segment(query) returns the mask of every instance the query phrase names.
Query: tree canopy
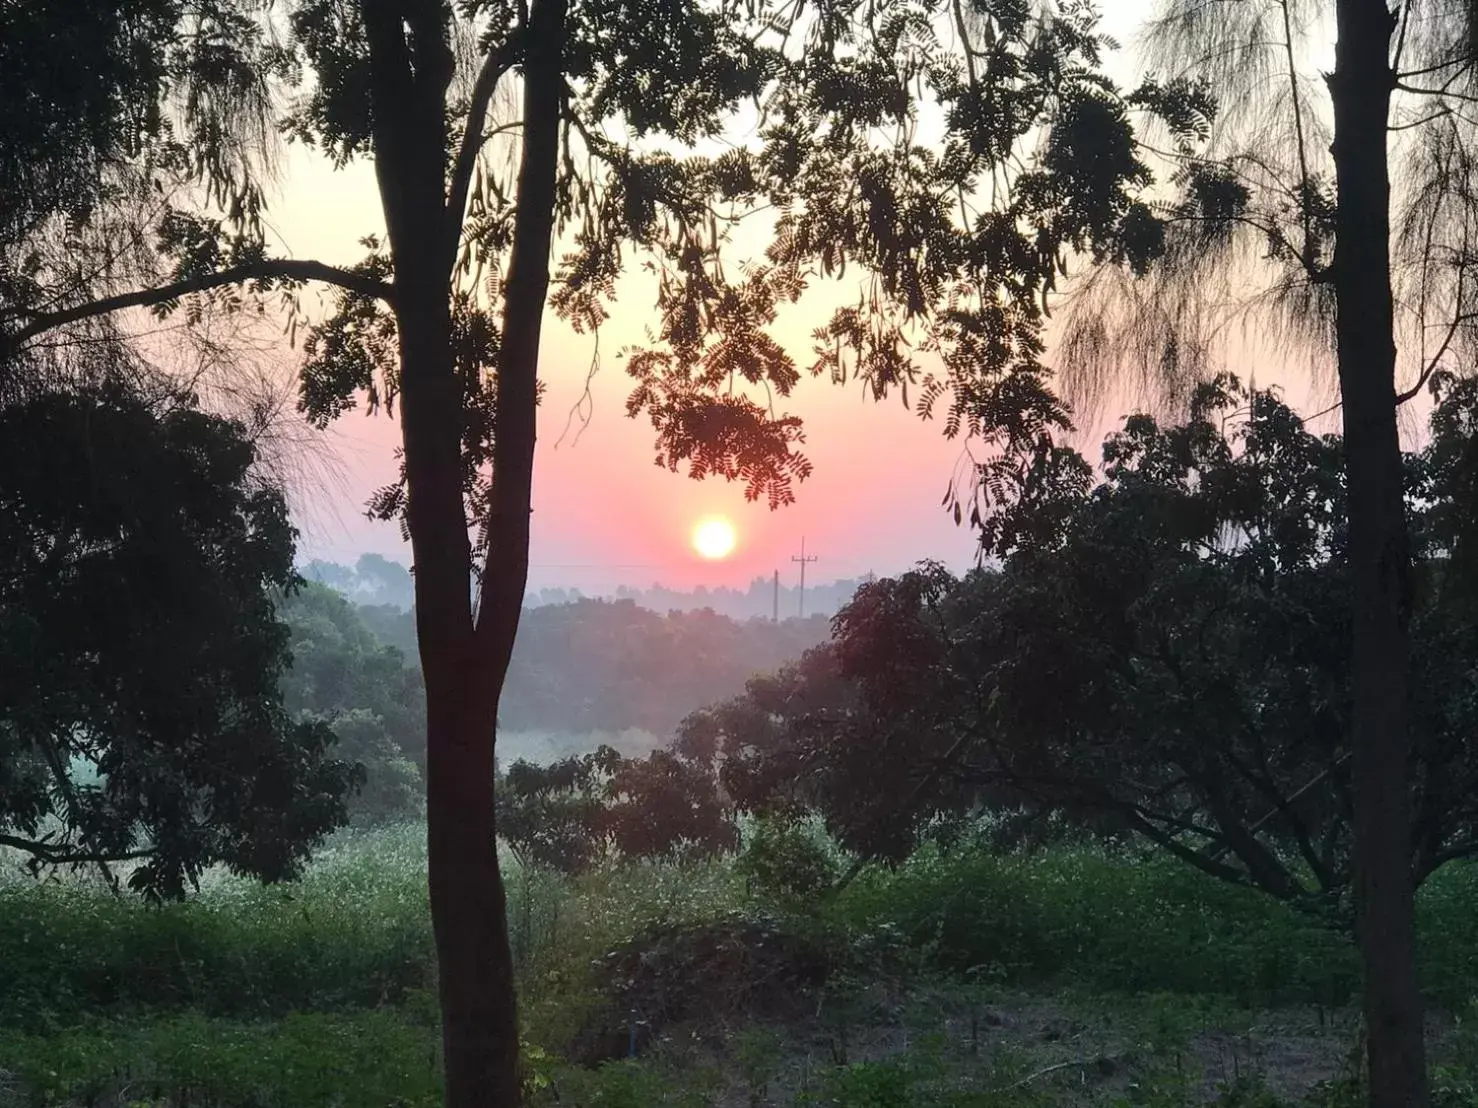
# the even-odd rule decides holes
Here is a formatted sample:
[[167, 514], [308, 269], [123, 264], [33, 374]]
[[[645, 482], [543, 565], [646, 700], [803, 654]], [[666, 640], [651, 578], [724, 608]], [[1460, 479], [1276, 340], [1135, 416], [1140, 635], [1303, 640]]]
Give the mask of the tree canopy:
[[[919, 839], [988, 812], [1015, 833], [1053, 817], [1110, 834], [1136, 832], [1202, 870], [1347, 918], [1351, 865], [1349, 606], [1342, 440], [1314, 435], [1279, 398], [1224, 377], [1198, 391], [1188, 422], [1170, 426], [1136, 415], [1105, 442], [1101, 482], [1083, 457], [1064, 449], [1040, 457], [1026, 480], [984, 525], [994, 564], [958, 578], [935, 566], [865, 586], [834, 621], [834, 640], [776, 676], [753, 679], [745, 696], [686, 720], [681, 743], [718, 753], [723, 784], [743, 808], [817, 807], [845, 843], [868, 856], [900, 859]], [[1452, 386], [1433, 415], [1431, 444], [1407, 459], [1408, 501], [1420, 535], [1413, 626], [1420, 687], [1413, 706], [1420, 785], [1414, 797], [1418, 880], [1450, 859], [1478, 852], [1478, 761], [1469, 714], [1478, 676], [1478, 641], [1473, 638], [1471, 530], [1475, 388]]]
[[656, 750], [640, 758], [625, 757], [606, 745], [595, 751], [544, 765], [515, 760], [501, 777], [499, 793], [499, 834], [524, 863], [575, 874], [606, 858], [642, 859], [710, 856], [737, 848], [739, 838], [734, 807], [721, 794], [710, 766], [697, 764], [668, 750]]
[[0, 843], [28, 853], [37, 867], [130, 862], [129, 885], [153, 896], [179, 897], [204, 868], [215, 863], [271, 881], [293, 876], [315, 844], [345, 820], [345, 799], [358, 775], [332, 755], [333, 735], [321, 724], [291, 722], [277, 685], [287, 658], [288, 633], [277, 617], [274, 596], [292, 585], [293, 532], [281, 494], [253, 474], [254, 450], [240, 426], [207, 415], [169, 392], [150, 397], [127, 385], [105, 382], [0, 405], [0, 672]]
[[[449, 1105], [518, 1104], [517, 1034], [492, 786], [497, 713], [526, 589], [545, 304], [583, 331], [598, 327], [634, 257], [656, 281], [651, 340], [623, 353], [633, 384], [627, 412], [651, 420], [657, 464], [741, 482], [748, 497], [785, 505], [809, 470], [799, 421], [778, 409], [807, 370], [942, 411], [944, 432], [983, 441], [994, 450], [985, 471], [1016, 472], [1049, 429], [1067, 424], [1041, 358], [1045, 302], [1073, 254], [1144, 266], [1160, 247], [1164, 222], [1143, 197], [1151, 178], [1134, 145], [1131, 111], [1162, 117], [1178, 145], [1204, 136], [1212, 104], [1186, 81], [1123, 93], [1100, 74], [1102, 41], [1088, 7], [917, 0], [888, 5], [596, 0], [297, 0], [287, 8], [280, 47], [251, 0], [221, 6], [229, 65], [212, 71], [207, 97], [184, 97], [181, 121], [218, 121], [175, 178], [205, 194], [122, 215], [131, 240], [150, 244], [141, 265], [116, 265], [107, 249], [91, 255], [105, 273], [86, 282], [56, 281], [44, 265], [2, 315], [10, 349], [130, 308], [206, 307], [325, 281], [337, 288], [333, 314], [308, 331], [302, 408], [324, 425], [360, 401], [396, 409], [404, 435], [403, 475], [373, 499], [376, 515], [402, 520], [414, 550], [418, 642], [427, 685], [429, 870], [439, 955]], [[254, 183], [260, 173], [224, 120], [263, 121], [336, 161], [373, 156], [386, 233], [352, 269], [270, 256]], [[847, 270], [862, 278], [857, 306], [837, 309], [815, 333], [814, 359], [804, 367], [770, 333], [782, 307]], [[736, 257], [743, 220], [768, 218], [754, 254]], [[160, 96], [191, 89], [188, 69], [159, 81]], [[144, 47], [168, 57], [175, 42], [160, 34]], [[738, 125], [753, 141], [716, 143]]]

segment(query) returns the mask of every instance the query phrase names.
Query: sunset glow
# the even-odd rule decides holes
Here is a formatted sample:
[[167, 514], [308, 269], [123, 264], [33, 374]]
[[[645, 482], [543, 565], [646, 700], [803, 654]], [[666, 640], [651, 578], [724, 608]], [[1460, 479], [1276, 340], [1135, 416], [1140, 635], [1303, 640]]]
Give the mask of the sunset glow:
[[712, 518], [700, 522], [694, 529], [692, 535], [692, 546], [702, 557], [712, 560], [722, 559], [732, 553], [736, 544], [736, 533], [734, 527], [726, 518]]

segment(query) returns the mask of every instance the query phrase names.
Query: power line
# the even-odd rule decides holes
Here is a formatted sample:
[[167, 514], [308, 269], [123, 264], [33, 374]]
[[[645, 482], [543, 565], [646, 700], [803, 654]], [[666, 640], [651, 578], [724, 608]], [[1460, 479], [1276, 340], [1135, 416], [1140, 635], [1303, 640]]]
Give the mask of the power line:
[[655, 563], [633, 564], [605, 563], [531, 563], [528, 568], [533, 569], [658, 569], [671, 568], [677, 563]]

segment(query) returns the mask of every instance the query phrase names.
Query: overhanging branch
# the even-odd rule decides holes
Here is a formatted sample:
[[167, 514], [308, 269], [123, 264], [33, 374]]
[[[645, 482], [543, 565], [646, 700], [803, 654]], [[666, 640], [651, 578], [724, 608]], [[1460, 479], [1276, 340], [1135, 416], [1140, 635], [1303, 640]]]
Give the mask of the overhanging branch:
[[0, 342], [13, 349], [37, 336], [67, 325], [133, 308], [158, 306], [185, 296], [247, 281], [276, 279], [322, 282], [377, 299], [394, 300], [393, 285], [369, 276], [310, 260], [276, 259], [249, 263], [153, 288], [137, 290], [50, 312], [36, 314], [10, 335], [0, 337]]
[[0, 846], [10, 847], [30, 855], [46, 865], [94, 864], [138, 860], [150, 857], [154, 854], [153, 848], [137, 850], [106, 852], [83, 852], [36, 840], [0, 833]]
[[1253, 882], [1246, 872], [1212, 859], [1184, 844], [1143, 815], [1132, 805], [1126, 805], [1121, 808], [1133, 828], [1167, 852], [1205, 874], [1230, 883], [1252, 888]]

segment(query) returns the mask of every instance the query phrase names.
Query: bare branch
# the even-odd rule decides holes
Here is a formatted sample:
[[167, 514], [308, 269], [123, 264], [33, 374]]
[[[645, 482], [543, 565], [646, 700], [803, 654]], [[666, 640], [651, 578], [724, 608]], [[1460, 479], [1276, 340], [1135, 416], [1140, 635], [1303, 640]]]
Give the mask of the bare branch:
[[1293, 120], [1300, 176], [1299, 193], [1299, 208], [1303, 234], [1302, 247], [1298, 254], [1306, 270], [1312, 275], [1315, 268], [1313, 258], [1313, 238], [1309, 208], [1309, 198], [1315, 188], [1307, 154], [1307, 145], [1303, 120], [1303, 110], [1296, 65], [1290, 0], [1281, 0], [1282, 17], [1289, 74]]
[[1416, 129], [1437, 120], [1453, 114], [1452, 110], [1449, 106], [1443, 105], [1429, 114], [1402, 123], [1388, 124], [1387, 131], [1393, 133]]
[[1397, 80], [1394, 85], [1397, 90], [1413, 95], [1440, 97], [1450, 97], [1458, 101], [1466, 103], [1478, 103], [1478, 94], [1454, 91], [1451, 87], [1462, 74], [1462, 70], [1440, 86], [1433, 88], [1428, 88], [1412, 85], [1402, 80]]
[[1416, 382], [1408, 389], [1398, 394], [1396, 400], [1397, 407], [1404, 404], [1416, 397], [1427, 383], [1438, 366], [1441, 358], [1445, 355], [1459, 328], [1465, 323], [1473, 322], [1478, 316], [1472, 313], [1455, 315], [1450, 324], [1440, 347], [1420, 373]]
[[501, 79], [514, 64], [523, 36], [520, 29], [514, 31], [497, 50], [489, 52], [478, 74], [473, 89], [464, 134], [458, 151], [447, 201], [450, 248], [455, 254], [459, 241], [471, 182], [483, 143], [487, 115], [492, 97]]
[[1468, 66], [1474, 61], [1471, 57], [1464, 56], [1459, 58], [1449, 59], [1428, 66], [1397, 72], [1396, 77], [1398, 81], [1406, 81], [1415, 77], [1429, 76], [1438, 73], [1457, 67]]
[[310, 260], [279, 259], [253, 262], [154, 288], [142, 289], [34, 316], [11, 335], [0, 337], [4, 344], [12, 349], [43, 333], [74, 323], [133, 308], [158, 306], [188, 295], [248, 281], [278, 279], [321, 282], [374, 298], [393, 301], [395, 293], [393, 285], [362, 274]]

